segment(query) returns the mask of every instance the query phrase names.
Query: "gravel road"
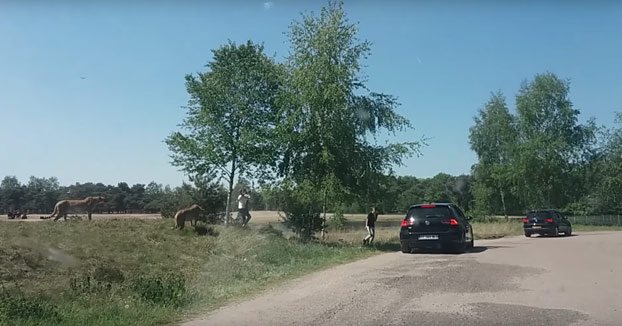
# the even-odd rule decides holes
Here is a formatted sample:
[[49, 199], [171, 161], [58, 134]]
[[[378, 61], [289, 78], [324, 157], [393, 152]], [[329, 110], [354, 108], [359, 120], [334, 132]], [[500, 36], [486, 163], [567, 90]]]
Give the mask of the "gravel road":
[[622, 232], [588, 232], [560, 238], [536, 237], [532, 238], [516, 237], [492, 240], [476, 241], [476, 248], [469, 253], [458, 255], [435, 253], [404, 254], [391, 252], [312, 274], [267, 291], [251, 299], [226, 306], [202, 318], [184, 323], [183, 326], [216, 325], [422, 325], [430, 326], [521, 325], [546, 325], [607, 326], [622, 325]]

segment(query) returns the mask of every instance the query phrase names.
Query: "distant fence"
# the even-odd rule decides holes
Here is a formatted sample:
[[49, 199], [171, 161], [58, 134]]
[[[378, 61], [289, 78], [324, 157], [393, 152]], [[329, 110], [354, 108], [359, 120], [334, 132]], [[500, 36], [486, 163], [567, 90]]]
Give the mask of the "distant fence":
[[601, 226], [622, 226], [622, 215], [590, 215], [586, 216], [569, 216], [567, 217], [572, 224], [592, 225]]

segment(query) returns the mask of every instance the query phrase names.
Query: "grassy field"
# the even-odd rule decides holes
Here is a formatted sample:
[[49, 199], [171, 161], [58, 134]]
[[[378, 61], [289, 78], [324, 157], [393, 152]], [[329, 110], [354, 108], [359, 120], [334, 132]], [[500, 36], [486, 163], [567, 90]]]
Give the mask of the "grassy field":
[[2, 222], [0, 229], [0, 325], [156, 325], [171, 324], [191, 314], [200, 313], [222, 305], [236, 298], [256, 292], [274, 283], [326, 267], [351, 261], [375, 254], [379, 249], [356, 246], [339, 246], [316, 243], [305, 244], [288, 240], [270, 227], [264, 226], [248, 229], [215, 226], [213, 235], [199, 236], [189, 227], [182, 232], [171, 229], [172, 220], [121, 219], [113, 220], [78, 221], [55, 223], [48, 221], [38, 223]]

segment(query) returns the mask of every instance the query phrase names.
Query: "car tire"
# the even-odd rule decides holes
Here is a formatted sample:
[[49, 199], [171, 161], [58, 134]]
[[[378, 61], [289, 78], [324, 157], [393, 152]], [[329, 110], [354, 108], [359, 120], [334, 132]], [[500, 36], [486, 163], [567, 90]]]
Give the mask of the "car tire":
[[474, 241], [473, 232], [471, 228], [471, 238], [469, 244], [467, 245], [467, 249], [473, 249], [474, 247]]
[[553, 232], [552, 235], [554, 237], [558, 237], [559, 235], [559, 228], [557, 227], [555, 227]]
[[569, 227], [567, 231], [566, 233], [565, 231], [565, 236], [571, 236], [572, 234], [572, 227]]
[[529, 237], [531, 237], [531, 233], [527, 232], [524, 233], [525, 237], [531, 238]]
[[461, 254], [465, 252], [466, 252], [467, 246], [466, 239], [462, 239], [464, 240], [459, 244], [454, 245], [450, 247], [451, 249], [451, 253], [457, 254]]
[[404, 253], [411, 253], [412, 251], [408, 244], [401, 243], [400, 245], [401, 249], [401, 252]]

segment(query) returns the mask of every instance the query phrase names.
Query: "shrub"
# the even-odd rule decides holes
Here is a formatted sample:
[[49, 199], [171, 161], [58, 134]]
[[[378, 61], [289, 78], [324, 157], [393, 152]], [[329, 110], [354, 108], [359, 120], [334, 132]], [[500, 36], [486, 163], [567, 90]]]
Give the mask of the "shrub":
[[100, 282], [115, 283], [124, 283], [125, 277], [123, 273], [120, 269], [113, 266], [98, 266], [95, 270], [93, 276], [95, 280]]
[[153, 303], [166, 306], [180, 307], [187, 303], [189, 294], [186, 285], [185, 277], [174, 274], [169, 274], [165, 276], [147, 277], [140, 277], [134, 280], [129, 288], [140, 298]]
[[18, 320], [39, 320], [46, 325], [61, 323], [62, 319], [55, 305], [50, 304], [48, 300], [42, 297], [37, 297], [27, 298], [18, 293], [16, 294], [10, 294], [3, 291], [0, 295], [0, 325], [9, 325], [9, 323], [19, 324]]
[[69, 281], [70, 289], [76, 294], [106, 293], [111, 291], [113, 287], [119, 288], [125, 280], [125, 277], [122, 271], [118, 267], [101, 265], [96, 267], [93, 272], [88, 272], [76, 277], [71, 277]]
[[285, 225], [289, 228], [303, 241], [308, 241], [315, 238], [315, 233], [321, 230], [323, 226], [323, 220], [321, 217], [322, 206], [318, 199], [322, 196], [317, 196], [317, 192], [311, 183], [304, 183], [300, 185], [294, 186], [285, 183], [281, 192], [281, 203], [284, 213], [281, 217]]
[[275, 235], [276, 236], [283, 237], [283, 232], [280, 230], [276, 229], [271, 225], [264, 225], [266, 226], [262, 226], [259, 230], [260, 233], [265, 234]]
[[195, 225], [194, 230], [198, 235], [203, 236], [207, 235], [208, 236], [218, 236], [218, 233], [213, 227], [201, 225]]
[[329, 228], [334, 229], [341, 230], [345, 228], [347, 224], [347, 220], [344, 216], [342, 212], [338, 211], [337, 210], [332, 217], [328, 219], [327, 223]]

